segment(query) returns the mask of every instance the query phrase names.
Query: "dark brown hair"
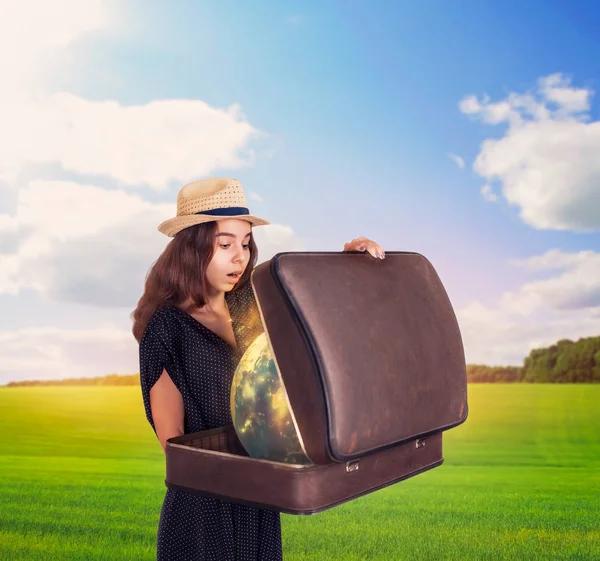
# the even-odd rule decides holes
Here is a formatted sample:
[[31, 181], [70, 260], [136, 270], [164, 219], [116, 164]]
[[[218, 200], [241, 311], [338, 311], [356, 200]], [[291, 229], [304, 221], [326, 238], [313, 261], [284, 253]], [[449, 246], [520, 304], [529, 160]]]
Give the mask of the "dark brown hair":
[[[178, 232], [146, 274], [144, 292], [130, 316], [133, 321], [132, 331], [136, 341], [140, 342], [149, 319], [158, 309], [171, 305], [179, 306], [190, 299], [193, 303], [187, 311], [198, 309], [206, 304], [206, 270], [214, 254], [215, 236], [218, 230], [216, 220], [184, 228]], [[239, 290], [247, 284], [257, 259], [257, 249], [252, 234], [249, 240], [250, 260], [239, 282], [234, 285], [233, 291]]]

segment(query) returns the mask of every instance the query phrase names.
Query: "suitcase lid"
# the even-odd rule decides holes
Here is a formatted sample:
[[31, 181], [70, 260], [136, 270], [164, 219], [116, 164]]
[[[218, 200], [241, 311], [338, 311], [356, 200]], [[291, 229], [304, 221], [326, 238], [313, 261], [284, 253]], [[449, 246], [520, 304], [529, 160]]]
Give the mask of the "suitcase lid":
[[387, 252], [384, 261], [359, 252], [282, 252], [253, 269], [251, 281], [263, 324], [283, 382], [303, 448], [313, 463], [349, 461], [408, 440], [450, 428], [465, 421], [467, 414], [467, 391], [465, 358], [458, 323], [448, 296], [433, 266], [423, 255], [413, 252]]

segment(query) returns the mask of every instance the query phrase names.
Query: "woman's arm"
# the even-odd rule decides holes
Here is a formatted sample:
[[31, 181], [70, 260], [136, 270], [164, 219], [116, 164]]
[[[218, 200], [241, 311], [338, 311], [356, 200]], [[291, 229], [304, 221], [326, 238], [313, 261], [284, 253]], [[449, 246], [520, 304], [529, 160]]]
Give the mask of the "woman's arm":
[[184, 411], [183, 400], [181, 394], [169, 376], [165, 368], [161, 375], [150, 391], [150, 404], [152, 413], [152, 417], [158, 438], [164, 452], [166, 447], [166, 441], [170, 438], [184, 434]]

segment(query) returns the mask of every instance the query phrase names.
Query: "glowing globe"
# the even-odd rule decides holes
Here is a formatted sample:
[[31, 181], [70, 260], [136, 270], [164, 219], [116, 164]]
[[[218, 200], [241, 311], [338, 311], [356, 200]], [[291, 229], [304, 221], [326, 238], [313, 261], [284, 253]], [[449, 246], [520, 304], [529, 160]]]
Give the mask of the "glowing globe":
[[239, 440], [250, 457], [294, 464], [311, 464], [303, 450], [288, 403], [287, 394], [274, 360], [265, 334], [263, 333], [247, 348], [237, 367], [232, 381], [230, 402], [233, 425]]

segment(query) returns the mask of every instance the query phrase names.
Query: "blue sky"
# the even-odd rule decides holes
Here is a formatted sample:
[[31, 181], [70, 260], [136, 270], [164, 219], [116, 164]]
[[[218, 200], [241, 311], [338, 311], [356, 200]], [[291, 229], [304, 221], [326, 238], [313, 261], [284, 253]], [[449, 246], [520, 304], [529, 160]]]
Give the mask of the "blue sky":
[[[65, 40], [44, 39], [43, 18], [39, 20], [41, 38], [26, 58], [10, 55], [27, 51], [26, 34], [16, 34], [0, 59], [18, 77], [11, 101], [50, 117], [26, 126], [6, 111], [0, 115], [5, 130], [42, 130], [39, 146], [15, 143], [13, 134], [0, 137], [10, 160], [0, 164], [0, 228], [4, 228], [4, 266], [0, 265], [0, 332], [8, 358], [0, 379], [52, 377], [59, 371], [81, 375], [137, 371], [137, 347], [128, 337], [130, 312], [139, 298], [144, 274], [168, 240], [155, 231], [158, 223], [174, 213], [177, 190], [186, 182], [211, 174], [238, 177], [252, 196], [251, 209], [276, 224], [259, 239], [262, 259], [286, 249], [340, 250], [344, 242], [362, 234], [378, 241], [388, 250], [419, 251], [429, 258], [442, 278], [457, 312], [469, 363], [519, 364], [531, 347], [600, 333], [600, 200], [598, 72], [600, 11], [595, 2], [460, 2], [456, 1], [398, 2], [131, 2], [97, 5], [98, 16], [62, 0], [50, 15]], [[69, 218], [40, 229], [30, 216], [52, 203], [65, 212], [67, 190], [95, 215], [94, 226], [77, 224], [68, 230]], [[517, 117], [523, 106], [503, 102], [528, 93], [538, 112], [526, 127]], [[211, 144], [216, 126], [225, 139], [209, 156], [184, 139]], [[80, 267], [82, 247], [96, 247], [96, 261]], [[140, 243], [122, 251], [116, 232]], [[13, 25], [32, 26], [31, 19], [15, 12]], [[67, 120], [79, 130], [75, 145], [70, 143]], [[152, 104], [172, 99], [174, 112]], [[116, 218], [110, 210], [121, 203], [128, 210]], [[236, 118], [226, 117], [231, 106], [239, 106]], [[539, 119], [543, 107], [555, 112]], [[523, 260], [528, 266], [513, 266], [511, 260]], [[103, 358], [87, 363], [83, 355]], [[51, 202], [35, 202], [38, 193]], [[113, 102], [114, 116], [103, 104]], [[481, 190], [487, 184], [496, 198]], [[244, 127], [261, 134], [247, 136]], [[110, 149], [115, 138], [122, 149]]]

